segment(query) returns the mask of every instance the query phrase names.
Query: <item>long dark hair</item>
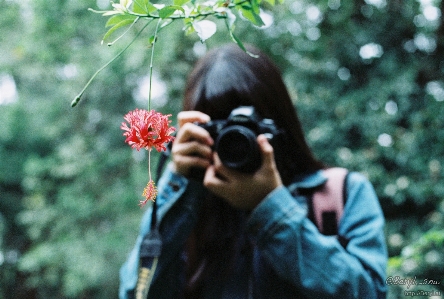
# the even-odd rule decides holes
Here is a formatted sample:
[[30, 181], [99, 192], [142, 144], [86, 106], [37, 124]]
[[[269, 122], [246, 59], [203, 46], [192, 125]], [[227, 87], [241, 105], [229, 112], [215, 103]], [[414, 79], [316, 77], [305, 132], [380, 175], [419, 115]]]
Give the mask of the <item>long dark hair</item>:
[[[196, 110], [206, 113], [213, 119], [226, 119], [232, 110], [240, 106], [254, 106], [261, 117], [273, 119], [278, 127], [286, 131], [286, 160], [279, 169], [284, 184], [288, 184], [296, 175], [315, 171], [323, 168], [323, 164], [316, 160], [306, 142], [299, 119], [279, 70], [269, 58], [259, 50], [251, 46], [247, 46], [248, 51], [257, 55], [257, 58], [250, 56], [234, 44], [228, 44], [210, 51], [198, 61], [190, 74], [186, 85], [183, 110]], [[220, 276], [228, 275], [232, 269], [232, 264], [240, 250], [240, 236], [245, 217], [243, 212], [237, 211], [222, 200], [211, 196], [205, 202], [197, 225], [189, 239], [186, 248], [188, 258], [187, 269], [187, 282], [186, 293], [188, 298], [197, 298], [203, 285], [208, 282], [209, 277], [215, 276], [214, 271], [218, 271]]]
[[284, 169], [279, 169], [284, 183], [289, 183], [296, 174], [311, 172], [322, 168], [322, 164], [315, 159], [306, 142], [301, 124], [279, 70], [271, 60], [259, 50], [247, 45], [248, 50], [259, 57], [252, 57], [234, 44], [229, 44], [212, 50], [199, 60], [189, 77], [186, 86], [183, 110], [197, 110], [206, 113], [213, 119], [225, 119], [233, 109], [242, 106], [253, 106], [262, 117], [273, 119], [277, 125], [286, 132], [286, 147], [289, 154]]

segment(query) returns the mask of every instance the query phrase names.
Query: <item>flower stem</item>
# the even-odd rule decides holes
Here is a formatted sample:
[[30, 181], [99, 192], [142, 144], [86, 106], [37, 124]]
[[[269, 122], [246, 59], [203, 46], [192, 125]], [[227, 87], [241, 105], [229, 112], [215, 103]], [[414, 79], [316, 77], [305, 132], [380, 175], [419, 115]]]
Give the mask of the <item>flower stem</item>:
[[124, 53], [133, 43], [139, 36], [142, 32], [150, 23], [149, 21], [136, 35], [130, 43], [115, 56], [109, 61], [96, 71], [81, 91], [75, 98], [71, 103], [71, 106], [74, 107], [77, 105], [83, 95], [83, 94], [88, 87], [98, 74], [109, 65]]
[[151, 172], [151, 147], [148, 151], [148, 163], [149, 177], [149, 181], [153, 180], [152, 179]]
[[155, 44], [157, 39], [157, 35], [159, 28], [160, 23], [162, 19], [159, 19], [157, 23], [156, 28], [154, 33], [154, 37], [152, 43], [152, 49], [151, 53], [150, 64], [149, 69], [150, 67], [149, 78], [149, 90], [148, 107], [148, 111], [152, 110], [151, 109], [151, 105], [152, 89], [152, 85], [153, 61]]

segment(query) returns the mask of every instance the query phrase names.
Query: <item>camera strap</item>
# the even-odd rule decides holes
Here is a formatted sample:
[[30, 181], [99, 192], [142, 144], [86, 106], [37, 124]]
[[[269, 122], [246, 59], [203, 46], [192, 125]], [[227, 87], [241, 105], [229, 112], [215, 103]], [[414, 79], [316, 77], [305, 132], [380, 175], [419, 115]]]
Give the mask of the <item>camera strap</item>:
[[[135, 296], [136, 299], [146, 299], [156, 270], [158, 261], [162, 248], [162, 240], [159, 232], [157, 220], [157, 203], [155, 200], [152, 204], [151, 220], [149, 233], [144, 236], [140, 249], [140, 253], [139, 255], [140, 259], [137, 284], [136, 283]], [[169, 157], [172, 142], [167, 147], [167, 151], [163, 151], [159, 159], [156, 174], [156, 185], [157, 185], [165, 163]]]

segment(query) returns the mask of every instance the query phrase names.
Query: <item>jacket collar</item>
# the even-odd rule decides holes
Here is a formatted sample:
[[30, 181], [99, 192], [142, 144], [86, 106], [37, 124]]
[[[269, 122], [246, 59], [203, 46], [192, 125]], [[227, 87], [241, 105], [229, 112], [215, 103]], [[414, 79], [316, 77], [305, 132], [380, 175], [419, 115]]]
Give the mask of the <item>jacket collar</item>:
[[293, 183], [291, 183], [288, 187], [291, 193], [292, 192], [298, 189], [311, 189], [320, 186], [325, 183], [327, 179], [322, 170], [319, 170], [314, 172], [306, 174], [298, 175], [294, 178]]

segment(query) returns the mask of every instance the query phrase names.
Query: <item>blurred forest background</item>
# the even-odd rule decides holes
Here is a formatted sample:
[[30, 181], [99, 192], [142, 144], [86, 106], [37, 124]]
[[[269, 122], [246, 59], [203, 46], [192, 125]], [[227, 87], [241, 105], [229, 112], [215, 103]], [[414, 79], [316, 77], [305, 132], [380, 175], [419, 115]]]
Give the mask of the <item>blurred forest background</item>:
[[[99, 74], [77, 107], [71, 108], [70, 103], [93, 73], [126, 45], [132, 37], [133, 32], [111, 47], [101, 45], [106, 19], [86, 9], [111, 9], [109, 0], [0, 0], [0, 298], [116, 298], [118, 286], [118, 270], [134, 243], [143, 211], [137, 205], [147, 178], [147, 158], [144, 153], [131, 150], [124, 142], [120, 125], [129, 109], [146, 108], [150, 53], [147, 36], [138, 40], [124, 55]], [[386, 234], [390, 257], [388, 275], [433, 280], [441, 284], [415, 288], [444, 291], [444, 194], [443, 173], [444, 151], [444, 2], [437, 0], [288, 0], [283, 4], [275, 6], [267, 19], [271, 23], [260, 29], [239, 19], [235, 32], [244, 43], [253, 43], [270, 55], [280, 67], [300, 113], [309, 142], [320, 160], [364, 173], [374, 184], [387, 220]], [[164, 29], [159, 37], [155, 54], [153, 104], [155, 109], [175, 116], [180, 109], [185, 78], [196, 59], [208, 49], [222, 43], [231, 42], [222, 24], [215, 35], [203, 45], [196, 36], [184, 36], [181, 21]], [[407, 286], [390, 285], [388, 298], [403, 298]]]

